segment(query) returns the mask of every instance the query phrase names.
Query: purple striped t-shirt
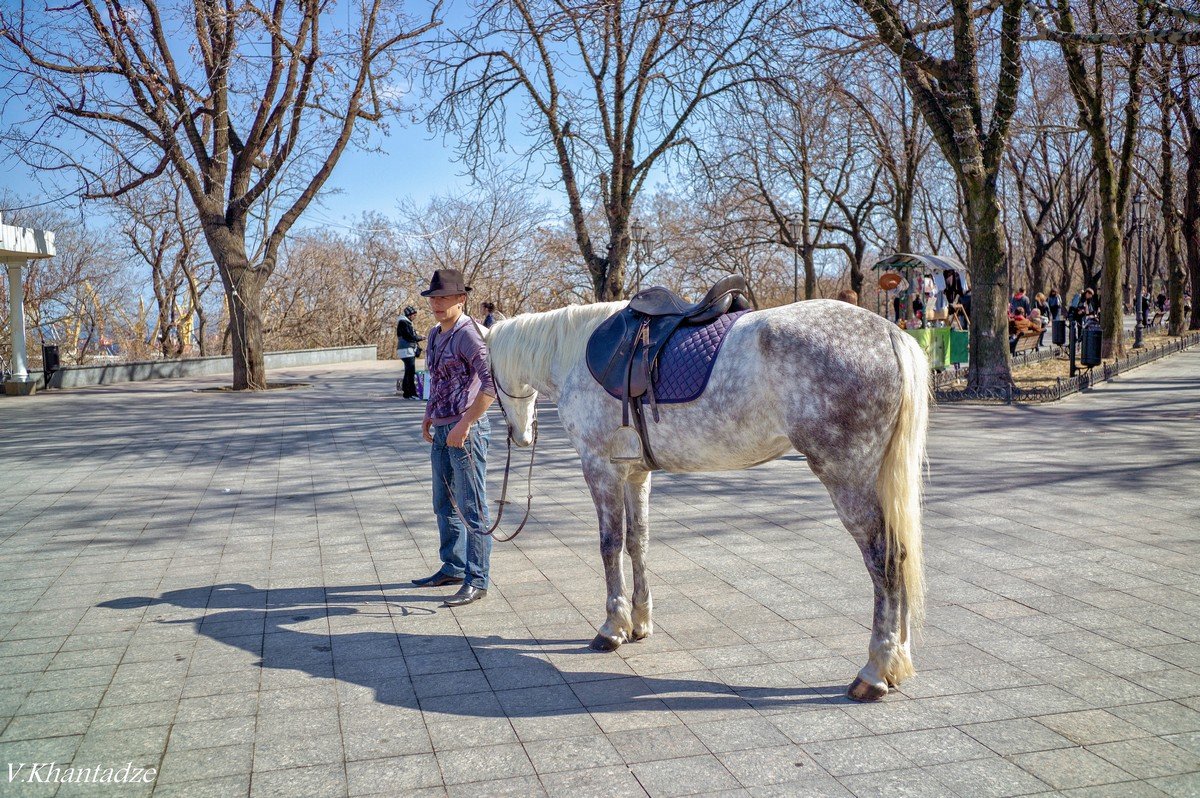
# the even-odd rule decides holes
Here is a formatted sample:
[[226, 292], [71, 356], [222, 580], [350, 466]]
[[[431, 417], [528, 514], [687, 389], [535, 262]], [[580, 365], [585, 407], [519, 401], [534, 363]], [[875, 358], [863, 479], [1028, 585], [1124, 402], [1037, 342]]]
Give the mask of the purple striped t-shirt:
[[426, 407], [425, 418], [430, 419], [434, 426], [456, 424], [481, 393], [494, 397], [496, 393], [489, 366], [487, 346], [471, 318], [464, 312], [449, 332], [444, 332], [436, 325], [428, 335], [428, 351], [426, 369], [431, 378], [430, 398]]

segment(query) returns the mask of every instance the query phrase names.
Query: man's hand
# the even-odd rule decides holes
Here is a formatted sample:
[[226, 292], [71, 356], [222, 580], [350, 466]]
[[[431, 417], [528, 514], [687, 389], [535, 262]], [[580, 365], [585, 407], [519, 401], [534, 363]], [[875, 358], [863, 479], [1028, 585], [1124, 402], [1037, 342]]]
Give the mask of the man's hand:
[[471, 423], [463, 419], [458, 422], [448, 434], [447, 439], [447, 446], [455, 448], [463, 448], [465, 443], [466, 438], [470, 430]]
[[433, 444], [433, 438], [431, 430], [432, 426], [432, 420], [427, 418], [423, 420], [422, 429], [422, 438], [428, 443]]

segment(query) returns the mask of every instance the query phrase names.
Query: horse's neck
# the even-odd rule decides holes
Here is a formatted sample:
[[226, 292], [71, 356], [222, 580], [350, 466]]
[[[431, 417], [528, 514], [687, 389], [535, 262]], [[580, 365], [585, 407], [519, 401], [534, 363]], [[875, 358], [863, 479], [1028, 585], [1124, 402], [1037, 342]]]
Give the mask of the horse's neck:
[[[528, 373], [524, 375], [529, 385], [548, 398], [557, 401], [562, 386], [572, 368], [583, 360], [586, 341], [592, 332], [603, 320], [623, 307], [623, 301], [589, 306], [582, 315], [577, 311], [568, 317], [546, 318], [546, 326], [540, 329], [545, 336], [541, 342], [552, 342], [553, 350], [548, 357], [539, 357], [541, 364], [538, 370], [546, 373]], [[510, 339], [509, 346], [520, 346]], [[516, 358], [505, 358], [505, 362], [513, 362]], [[551, 310], [548, 314], [557, 313]]]

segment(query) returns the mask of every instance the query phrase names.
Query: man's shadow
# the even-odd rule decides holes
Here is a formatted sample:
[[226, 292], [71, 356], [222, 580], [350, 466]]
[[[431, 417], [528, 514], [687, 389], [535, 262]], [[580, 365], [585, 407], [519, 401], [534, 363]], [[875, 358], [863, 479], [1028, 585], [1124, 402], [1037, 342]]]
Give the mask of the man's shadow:
[[[405, 585], [371, 585], [260, 590], [248, 584], [228, 583], [166, 592], [156, 598], [133, 596], [103, 602], [97, 606], [120, 611], [166, 605], [199, 612], [194, 618], [166, 617], [156, 622], [175, 624], [191, 623], [200, 635], [259, 657], [259, 668], [289, 670], [369, 688], [378, 703], [479, 717], [520, 717], [637, 710], [713, 710], [755, 707], [761, 709], [846, 701], [843, 685], [792, 688], [743, 686], [685, 678], [632, 676], [605, 671], [559, 670], [543, 654], [576, 654], [582, 657], [615, 657], [590, 651], [582, 641], [419, 633], [418, 617], [431, 615], [440, 596], [399, 594]], [[339, 621], [377, 611], [390, 613], [397, 632], [355, 631], [351, 622], [339, 633]], [[568, 684], [587, 692], [588, 700], [545, 700], [557, 686], [565, 691]], [[435, 695], [423, 695], [418, 682], [440, 675], [450, 687]], [[292, 626], [325, 619], [330, 634], [305, 631]], [[470, 693], [492, 692], [501, 700], [470, 700]], [[414, 620], [412, 633], [399, 629], [410, 616]], [[512, 683], [496, 682], [497, 674], [517, 677]], [[397, 668], [400, 656], [407, 665]]]

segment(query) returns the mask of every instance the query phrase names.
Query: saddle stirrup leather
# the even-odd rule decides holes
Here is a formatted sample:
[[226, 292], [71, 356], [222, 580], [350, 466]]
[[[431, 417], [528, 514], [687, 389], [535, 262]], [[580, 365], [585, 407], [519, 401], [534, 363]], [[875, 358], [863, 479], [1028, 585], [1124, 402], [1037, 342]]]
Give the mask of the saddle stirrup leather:
[[[635, 337], [634, 350], [629, 356], [624, 380], [625, 389], [622, 401], [622, 424], [614, 436], [614, 448], [617, 453], [610, 455], [610, 462], [616, 463], [629, 462], [638, 462], [642, 460], [645, 446], [645, 439], [639, 431], [644, 428], [639, 417], [637, 430], [630, 425], [630, 395], [633, 369], [637, 358], [637, 348], [641, 347], [644, 360], [647, 355], [649, 339], [648, 320], [643, 320]], [[637, 414], [636, 405], [633, 411]]]

